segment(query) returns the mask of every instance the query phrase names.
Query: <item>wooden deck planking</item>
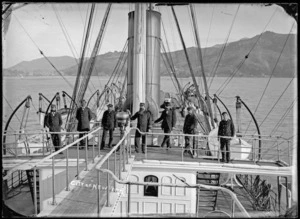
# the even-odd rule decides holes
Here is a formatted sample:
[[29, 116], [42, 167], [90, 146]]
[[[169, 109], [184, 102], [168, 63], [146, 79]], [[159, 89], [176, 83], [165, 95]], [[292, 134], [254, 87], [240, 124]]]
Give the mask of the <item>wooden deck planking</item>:
[[[77, 217], [90, 216], [96, 216], [97, 212], [97, 196], [98, 190], [83, 186], [84, 187], [78, 186], [49, 214], [49, 215], [54, 217], [67, 216]], [[97, 171], [94, 169], [87, 173], [87, 174], [81, 182], [85, 185], [93, 184], [97, 184]], [[102, 189], [100, 191], [100, 209], [105, 205], [106, 201], [106, 190]], [[107, 174], [100, 174], [100, 185], [106, 185], [107, 178]], [[113, 171], [114, 167], [113, 156], [110, 160], [110, 165], [109, 169]], [[110, 176], [110, 187], [113, 188], [113, 181]], [[116, 168], [118, 174], [119, 166], [117, 163]], [[119, 155], [117, 153], [117, 159], [119, 159]]]

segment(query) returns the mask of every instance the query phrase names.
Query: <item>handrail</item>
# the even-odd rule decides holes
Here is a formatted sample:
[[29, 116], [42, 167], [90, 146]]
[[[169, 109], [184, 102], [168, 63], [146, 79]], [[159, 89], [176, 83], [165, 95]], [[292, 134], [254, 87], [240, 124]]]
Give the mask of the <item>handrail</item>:
[[241, 211], [244, 217], [250, 217], [249, 213], [248, 213], [238, 199], [235, 193], [234, 193], [230, 190], [226, 188], [218, 186], [214, 186], [199, 184], [194, 184], [184, 185], [176, 184], [164, 183], [146, 182], [148, 183], [142, 182], [134, 182], [126, 180], [120, 180], [116, 177], [112, 171], [105, 169], [99, 169], [96, 167], [97, 170], [103, 173], [108, 173], [112, 176], [114, 180], [121, 184], [140, 185], [162, 186], [175, 187], [182, 187], [187, 188], [185, 187], [192, 188], [200, 188], [200, 187], [211, 190], [220, 190], [225, 192], [228, 193], [237, 205], [238, 207]]
[[[31, 164], [31, 168], [36, 168], [38, 164], [40, 164], [46, 161], [51, 159], [51, 158], [68, 149], [78, 143], [82, 140], [89, 137], [95, 133], [95, 132], [100, 131], [101, 127], [98, 128], [92, 131], [86, 135], [82, 136], [84, 137], [79, 138], [73, 142], [68, 145], [67, 145], [59, 150], [55, 152], [54, 152], [41, 160], [36, 162], [37, 163]], [[11, 173], [8, 171], [7, 175], [3, 177], [3, 181], [4, 180], [8, 179], [8, 177]], [[59, 132], [51, 132], [54, 133], [61, 133]]]
[[[141, 134], [146, 135], [164, 136], [166, 135], [171, 136], [175, 136], [180, 138], [185, 136], [194, 137], [199, 141], [203, 141], [203, 139], [207, 139], [208, 137], [213, 138], [220, 138], [218, 137], [224, 138], [231, 139], [236, 137], [220, 136], [212, 136], [200, 134], [191, 134], [171, 133], [155, 133], [151, 131], [152, 132], [142, 132], [137, 128], [135, 127], [128, 129], [124, 136], [128, 135], [131, 131], [138, 130]], [[264, 140], [267, 144], [268, 141], [271, 142], [277, 141], [275, 142], [279, 143], [277, 142], [283, 142], [287, 141], [280, 137], [278, 138], [267, 137], [269, 138], [264, 138], [260, 140]], [[49, 132], [49, 134], [56, 134], [67, 135], [74, 134], [78, 134], [81, 132]], [[256, 137], [244, 137], [243, 140], [248, 141], [246, 140], [255, 141], [260, 139]], [[275, 155], [277, 154], [278, 159], [280, 160], [279, 152], [280, 154], [282, 150], [277, 150], [277, 151], [276, 154], [270, 153], [264, 155], [266, 156], [271, 155]], [[252, 148], [252, 152], [249, 152], [249, 154], [255, 155], [255, 152], [256, 148], [254, 144]], [[89, 138], [96, 130], [100, 130], [101, 128], [102, 127], [98, 127], [98, 128], [88, 135]], [[68, 146], [71, 146], [75, 144], [81, 140], [79, 139], [78, 141], [74, 142], [70, 145]], [[231, 152], [242, 153], [244, 152], [235, 151], [231, 150]], [[40, 132], [36, 134], [40, 134], [44, 135], [46, 133]], [[21, 133], [21, 135], [28, 135], [28, 133]], [[290, 154], [288, 150], [288, 152], [288, 162]], [[160, 128], [153, 128], [153, 130], [157, 130]], [[276, 143], [274, 147], [278, 147]], [[218, 152], [219, 150], [218, 148], [217, 150], [213, 150]], [[23, 144], [23, 141], [18, 142]], [[14, 134], [11, 135], [13, 135], [20, 134], [18, 133]], [[120, 140], [123, 142], [124, 138]], [[6, 135], [10, 135], [7, 132]], [[116, 150], [114, 150], [110, 153], [112, 153]], [[117, 145], [118, 147], [121, 143]], [[193, 149], [191, 150], [195, 150], [197, 149]], [[286, 156], [285, 153], [284, 156]], [[17, 147], [20, 148], [22, 147]], [[45, 147], [40, 147], [43, 148]]]

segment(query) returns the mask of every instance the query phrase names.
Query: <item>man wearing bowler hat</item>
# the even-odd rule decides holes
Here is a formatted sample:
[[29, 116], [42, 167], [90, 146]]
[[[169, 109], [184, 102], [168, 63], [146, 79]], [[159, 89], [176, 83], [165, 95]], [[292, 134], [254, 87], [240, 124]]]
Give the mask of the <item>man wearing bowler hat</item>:
[[108, 110], [105, 111], [103, 115], [101, 125], [102, 123], [103, 130], [102, 141], [101, 145], [101, 149], [104, 149], [105, 145], [105, 141], [107, 134], [108, 131], [109, 133], [109, 139], [108, 148], [110, 148], [112, 147], [113, 135], [114, 130], [117, 125], [116, 122], [117, 122], [116, 118], [116, 114], [114, 110], [113, 109], [113, 105], [111, 104], [107, 104]]
[[[133, 120], [138, 119], [137, 124], [137, 128], [142, 132], [147, 132], [151, 129], [152, 123], [152, 116], [150, 112], [151, 111], [146, 110], [145, 103], [140, 103], [140, 110], [134, 114], [131, 118], [131, 120]], [[142, 153], [145, 153], [146, 135], [143, 135], [137, 130], [135, 134], [135, 152], [138, 153], [139, 153], [140, 145], [140, 139], [142, 136]]]

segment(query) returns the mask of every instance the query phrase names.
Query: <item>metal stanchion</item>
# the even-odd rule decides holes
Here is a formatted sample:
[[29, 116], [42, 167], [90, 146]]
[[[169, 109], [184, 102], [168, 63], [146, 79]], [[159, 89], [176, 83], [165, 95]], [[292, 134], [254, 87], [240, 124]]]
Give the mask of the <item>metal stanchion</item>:
[[44, 144], [45, 146], [44, 139], [44, 132], [42, 129], [42, 143], [43, 151], [42, 149], [43, 153], [43, 157], [45, 155], [45, 151]]
[[125, 147], [124, 142], [121, 143], [121, 144], [123, 156], [123, 161], [122, 159], [123, 163], [123, 171], [125, 171], [125, 150], [124, 145]]
[[131, 186], [129, 182], [128, 184], [128, 195], [127, 193], [128, 198], [127, 203], [128, 201], [127, 206], [127, 215], [129, 218], [130, 212], [130, 195], [131, 191], [129, 190], [131, 190]]
[[[107, 201], [106, 206], [109, 207], [110, 205], [109, 189], [109, 174], [107, 171]], [[107, 168], [109, 171], [109, 157], [107, 160]]]
[[121, 165], [122, 159], [122, 155], [121, 150], [122, 152], [121, 145], [120, 143], [119, 148], [120, 146], [119, 151], [119, 178], [121, 181], [121, 173], [122, 169]]
[[86, 139], [85, 137], [85, 157], [86, 171], [88, 171], [88, 148], [87, 150], [88, 144], [88, 138], [85, 134]]
[[69, 173], [68, 158], [69, 154], [68, 151], [68, 147], [66, 150], [66, 191], [67, 191], [71, 190], [69, 188]]
[[53, 197], [52, 201], [52, 205], [56, 205], [55, 196], [55, 166], [54, 159], [55, 161], [55, 156], [53, 156], [52, 159], [52, 199]]
[[34, 209], [35, 215], [36, 217], [38, 213], [37, 210], [37, 186], [36, 171], [36, 167], [34, 167], [33, 170], [34, 186]]
[[255, 148], [256, 148], [255, 146], [256, 142], [256, 139], [253, 139], [254, 143], [253, 144], [253, 161], [255, 165], [256, 161], [256, 157], [255, 159], [256, 155]]
[[131, 146], [131, 138], [130, 131], [127, 136], [128, 138], [128, 143], [129, 147], [130, 159], [132, 157]]
[[235, 206], [235, 202], [236, 201], [232, 200], [232, 218], [234, 218]]
[[[116, 167], [116, 149], [114, 152], [114, 175], [116, 175], [116, 170], [117, 172]], [[116, 191], [116, 180], [114, 180], [114, 191]]]
[[77, 179], [79, 179], [79, 141], [77, 144]]
[[94, 150], [95, 140], [95, 136], [93, 133], [93, 139], [92, 152], [92, 163], [94, 163], [95, 162], [94, 157]]
[[100, 179], [100, 172], [101, 171], [97, 170], [97, 181], [98, 185], [97, 198], [97, 214], [99, 218], [100, 216], [100, 194], [101, 190]]
[[288, 139], [288, 153], [287, 151], [288, 155], [288, 164], [291, 165], [290, 152], [290, 142]]
[[100, 133], [101, 135], [100, 130], [102, 129], [99, 129], [98, 138], [98, 157], [100, 157], [100, 146], [101, 148], [100, 141]]
[[147, 159], [147, 134], [145, 134], [145, 146], [144, 151], [145, 149], [144, 153], [145, 151], [145, 159]]
[[280, 151], [279, 146], [278, 139], [276, 140], [277, 144], [277, 149], [278, 157], [278, 161], [280, 161]]

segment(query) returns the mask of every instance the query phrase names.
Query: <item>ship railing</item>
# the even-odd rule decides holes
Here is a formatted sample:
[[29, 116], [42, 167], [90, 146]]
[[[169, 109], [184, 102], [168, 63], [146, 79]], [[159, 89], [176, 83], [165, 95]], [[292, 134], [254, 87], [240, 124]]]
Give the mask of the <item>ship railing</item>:
[[[11, 173], [9, 178], [5, 181], [3, 181], [4, 187], [3, 194], [6, 198], [4, 199], [8, 199], [11, 197], [8, 197], [11, 192], [15, 189], [27, 183], [28, 183], [27, 176], [25, 172], [26, 171], [20, 170], [16, 170]], [[5, 175], [7, 171], [4, 171], [4, 173]], [[16, 194], [12, 194], [13, 197]]]
[[[37, 193], [37, 180], [36, 171], [40, 165], [46, 162], [53, 161], [51, 162], [52, 176], [52, 205], [57, 205], [55, 196], [56, 192], [55, 185], [55, 169], [57, 168], [55, 165], [56, 156], [58, 156], [58, 159], [61, 159], [60, 153], [65, 151], [65, 155], [66, 161], [65, 163], [66, 167], [66, 185], [65, 190], [68, 191], [70, 190], [69, 184], [69, 180], [71, 177], [69, 173], [69, 149], [75, 146], [76, 148], [77, 154], [76, 158], [77, 162], [76, 166], [77, 170], [77, 179], [80, 179], [79, 168], [80, 164], [79, 163], [79, 145], [82, 140], [85, 141], [84, 149], [85, 151], [84, 156], [85, 156], [84, 160], [85, 164], [85, 170], [88, 171], [88, 163], [95, 163], [95, 159], [101, 157], [100, 148], [100, 137], [102, 128], [99, 127], [89, 132], [81, 132], [86, 134], [82, 137], [65, 146], [59, 150], [30, 165], [33, 170], [34, 204], [34, 214], [36, 215], [38, 214]], [[92, 145], [92, 158], [88, 157], [88, 139], [92, 139], [93, 144]], [[9, 170], [3, 178], [3, 181], [7, 181], [11, 175], [15, 170]], [[74, 140], [74, 135], [78, 135], [80, 132], [69, 132], [68, 134], [73, 135]], [[61, 132], [50, 132], [53, 134], [61, 134]], [[98, 144], [96, 145], [95, 138], [98, 138]], [[96, 151], [98, 148], [98, 152]]]
[[[30, 156], [35, 155], [35, 154], [44, 156], [48, 155], [47, 152], [51, 154], [54, 148], [60, 146], [55, 146], [51, 143], [49, 142], [52, 142], [51, 138], [51, 134], [60, 134], [60, 136], [66, 135], [66, 139], [74, 141], [75, 137], [82, 133], [85, 134], [88, 132], [78, 132], [80, 131], [72, 132], [67, 132], [63, 131], [59, 132], [50, 132], [45, 129], [42, 129], [38, 131], [33, 131], [23, 132], [14, 130], [14, 131], [4, 133], [3, 135], [7, 136], [7, 140], [9, 137], [13, 137], [14, 141], [13, 142], [9, 142], [3, 143], [4, 147], [2, 147], [2, 154], [5, 155], [8, 153], [6, 151], [10, 152], [10, 154], [16, 158], [21, 155], [24, 156]], [[40, 143], [41, 145], [42, 146], [37, 146], [29, 145], [34, 142], [35, 143]], [[37, 152], [31, 153], [30, 154], [30, 149], [37, 151]], [[25, 153], [21, 153], [21, 152], [24, 148], [25, 149]], [[22, 136], [22, 140], [19, 140], [20, 136]], [[29, 154], [28, 152], [26, 149], [29, 149]], [[36, 153], [38, 152], [42, 152], [40, 153]]]
[[[230, 148], [229, 152], [232, 153], [243, 155], [256, 164], [258, 162], [263, 160], [280, 162], [283, 166], [291, 166], [292, 151], [291, 141], [283, 138], [279, 136], [271, 137], [273, 136], [263, 136], [259, 138], [258, 136], [245, 136], [242, 140], [246, 141], [250, 146], [249, 151], [245, 152], [241, 150], [234, 149]], [[136, 130], [142, 134], [146, 136], [146, 142], [148, 137], [152, 138], [155, 137], [169, 135], [173, 144], [172, 148], [168, 150], [181, 151], [181, 161], [183, 162], [185, 158], [184, 153], [187, 149], [192, 153], [193, 157], [202, 157], [196, 154], [201, 152], [208, 155], [215, 152], [218, 162], [221, 162], [221, 150], [218, 144], [217, 146], [216, 144], [215, 149], [209, 149], [208, 146], [209, 139], [214, 139], [213, 142], [219, 141], [220, 137], [228, 139], [233, 139], [236, 137], [220, 136], [215, 136], [203, 135], [202, 133], [192, 134], [183, 134], [181, 130], [176, 130], [171, 133], [165, 133], [153, 132], [154, 130], [150, 132], [142, 132], [137, 128], [131, 128], [130, 131]], [[190, 142], [190, 147], [185, 149], [184, 139], [186, 137], [194, 138]], [[263, 141], [263, 146], [264, 146], [261, 157], [258, 156], [259, 150], [258, 140]], [[149, 147], [146, 143], [145, 148], [145, 158], [148, 159], [148, 152], [147, 148]], [[174, 148], [174, 144], [177, 145]], [[286, 153], [282, 152], [286, 151]]]
[[[49, 155], [36, 163], [32, 164], [34, 184], [34, 203], [35, 215], [37, 215], [37, 187], [36, 168], [43, 163], [48, 161], [52, 161], [51, 167], [52, 169], [52, 204], [56, 206], [55, 191], [55, 162], [56, 156], [61, 158], [58, 154], [65, 151], [66, 159], [66, 191], [69, 191], [69, 149], [74, 146], [77, 146], [77, 177], [79, 180], [79, 145], [80, 141], [85, 140], [84, 150], [85, 148], [85, 169], [88, 170], [88, 164], [89, 160], [88, 155], [88, 139], [93, 139], [92, 150], [92, 157], [91, 162], [95, 162], [95, 158], [98, 157], [100, 158], [100, 139], [102, 127], [95, 128], [97, 129], [85, 133], [87, 134], [82, 137], [74, 141], [74, 135], [80, 134], [77, 132], [72, 132], [68, 133], [71, 137], [73, 134], [73, 142], [69, 144], [57, 151]], [[104, 158], [102, 158], [98, 166], [98, 167], [102, 167], [105, 162], [107, 163], [107, 169], [109, 169], [111, 159], [114, 163], [113, 167], [113, 171], [114, 175], [118, 175], [121, 180], [121, 172], [125, 171], [125, 167], [129, 162], [129, 158], [131, 158], [131, 137], [132, 131], [141, 131], [136, 128], [132, 128], [126, 131], [125, 131], [120, 140], [111, 150]], [[141, 132], [141, 134], [150, 135], [166, 135], [163, 133], [145, 132]], [[109, 192], [109, 173], [107, 173], [107, 192]], [[96, 150], [98, 147], [98, 154], [95, 150], [95, 139], [98, 138], [98, 144]], [[7, 174], [2, 180], [7, 180], [11, 173], [9, 170]], [[181, 137], [187, 136], [182, 134], [168, 134], [176, 136]], [[147, 144], [146, 146], [145, 157], [147, 157]], [[114, 189], [116, 189], [116, 181], [114, 181]], [[200, 137], [197, 135], [187, 135], [189, 136]], [[208, 138], [208, 136], [204, 136], [204, 140]], [[51, 132], [53, 133], [62, 134], [59, 132]], [[181, 148], [182, 152], [183, 153], [184, 148]], [[117, 153], [119, 154], [118, 159], [117, 158]], [[109, 205], [109, 200], [107, 202]], [[106, 197], [109, 199], [109, 196]]]

